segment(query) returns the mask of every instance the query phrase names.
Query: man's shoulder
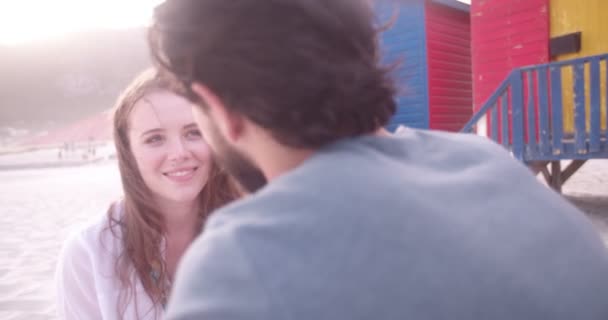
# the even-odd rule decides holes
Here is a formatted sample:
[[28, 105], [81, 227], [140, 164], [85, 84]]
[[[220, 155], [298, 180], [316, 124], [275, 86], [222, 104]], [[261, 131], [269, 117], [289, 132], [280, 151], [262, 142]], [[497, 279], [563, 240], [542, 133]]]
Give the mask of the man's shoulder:
[[211, 229], [232, 232], [241, 225], [250, 226], [256, 226], [260, 227], [280, 223], [281, 219], [288, 210], [291, 213], [298, 209], [298, 204], [306, 201], [304, 191], [306, 187], [291, 183], [290, 181], [274, 181], [256, 193], [235, 201], [213, 212], [206, 223], [205, 232]]
[[451, 168], [458, 171], [464, 168], [469, 168], [477, 166], [485, 166], [522, 171], [523, 167], [517, 160], [512, 157], [508, 150], [484, 136], [463, 133], [403, 128], [391, 137], [392, 145], [400, 145], [405, 150], [407, 163], [424, 165], [428, 168], [434, 167], [442, 171]]
[[393, 138], [409, 144], [416, 145], [420, 147], [434, 147], [441, 146], [450, 152], [461, 150], [470, 151], [474, 150], [481, 151], [487, 151], [496, 152], [497, 150], [501, 153], [506, 154], [506, 150], [486, 137], [474, 134], [455, 132], [450, 132], [435, 130], [426, 130], [401, 127], [394, 133]]
[[[214, 212], [216, 218], [209, 222], [204, 231], [191, 245], [181, 260], [167, 314], [169, 319], [182, 319], [203, 318], [208, 315], [254, 319], [267, 319], [273, 317], [267, 314], [272, 308], [271, 301], [265, 289], [258, 276], [258, 271], [254, 263], [256, 259], [263, 259], [263, 252], [259, 252], [255, 256], [245, 249], [246, 238], [242, 232], [247, 229], [246, 222], [241, 219], [242, 215], [229, 215], [235, 209], [225, 210], [219, 216]], [[229, 218], [222, 217], [227, 213]]]

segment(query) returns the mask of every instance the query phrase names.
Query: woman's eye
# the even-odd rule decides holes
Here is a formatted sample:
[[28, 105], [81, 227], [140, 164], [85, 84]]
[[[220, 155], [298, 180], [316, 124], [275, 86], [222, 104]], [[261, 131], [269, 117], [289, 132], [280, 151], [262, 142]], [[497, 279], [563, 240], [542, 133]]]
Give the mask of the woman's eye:
[[158, 144], [162, 142], [163, 141], [163, 137], [159, 135], [155, 135], [148, 137], [144, 142], [147, 144]]
[[198, 139], [202, 137], [201, 132], [197, 129], [192, 129], [194, 130], [190, 130], [186, 133], [186, 137], [189, 139]]

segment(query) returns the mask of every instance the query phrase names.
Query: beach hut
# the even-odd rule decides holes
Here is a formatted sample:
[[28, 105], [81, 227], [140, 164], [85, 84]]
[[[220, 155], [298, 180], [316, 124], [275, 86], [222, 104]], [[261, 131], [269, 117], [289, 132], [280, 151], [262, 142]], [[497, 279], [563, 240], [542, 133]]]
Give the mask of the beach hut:
[[[471, 15], [472, 63], [475, 114], [462, 131], [477, 131], [504, 145], [513, 155], [544, 175], [548, 183], [557, 189], [589, 159], [608, 158], [606, 118], [608, 106], [608, 20], [606, 16], [608, 1], [600, 0], [471, 0]], [[561, 169], [561, 160], [573, 160], [566, 169]]]
[[392, 27], [382, 33], [380, 40], [384, 61], [389, 64], [400, 60], [400, 65], [394, 73], [401, 90], [397, 100], [398, 110], [389, 126], [391, 130], [401, 124], [417, 128], [457, 131], [469, 120], [472, 114], [472, 86], [470, 44], [470, 29], [469, 6], [457, 0], [403, 0], [399, 1], [381, 1], [376, 5], [380, 23], [392, 22]]

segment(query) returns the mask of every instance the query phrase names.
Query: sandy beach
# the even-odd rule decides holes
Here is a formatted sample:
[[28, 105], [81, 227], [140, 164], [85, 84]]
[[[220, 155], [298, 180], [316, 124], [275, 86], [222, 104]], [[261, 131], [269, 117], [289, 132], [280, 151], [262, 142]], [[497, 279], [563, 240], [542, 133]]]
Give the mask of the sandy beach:
[[564, 196], [586, 213], [590, 218], [601, 233], [605, 243], [608, 245], [608, 160], [595, 160], [589, 161], [573, 176], [567, 182], [563, 188]]
[[19, 319], [25, 320], [48, 319], [55, 319], [54, 284], [53, 279], [57, 257], [63, 241], [70, 230], [94, 216], [103, 213], [110, 201], [119, 197], [121, 193], [118, 173], [114, 161], [103, 164], [65, 168], [0, 171], [0, 195], [2, 211], [0, 219], [0, 319], [8, 320]]
[[[0, 195], [2, 211], [0, 218], [0, 319], [17, 320], [55, 319], [54, 290], [53, 275], [58, 254], [63, 241], [70, 230], [91, 218], [104, 212], [110, 201], [118, 198], [121, 193], [118, 173], [115, 162], [110, 161], [85, 166], [49, 169], [37, 169], [0, 171]], [[564, 193], [567, 198], [584, 210], [604, 234], [604, 239], [608, 245], [608, 160], [596, 160], [587, 163], [564, 187]]]

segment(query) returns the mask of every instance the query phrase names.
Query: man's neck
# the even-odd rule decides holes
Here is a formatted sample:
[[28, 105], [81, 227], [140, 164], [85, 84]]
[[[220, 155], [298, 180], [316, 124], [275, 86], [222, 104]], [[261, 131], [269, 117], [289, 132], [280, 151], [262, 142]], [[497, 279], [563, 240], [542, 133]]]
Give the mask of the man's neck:
[[[251, 141], [243, 144], [249, 147], [248, 153], [250, 157], [258, 165], [269, 182], [284, 174], [298, 167], [318, 151], [317, 149], [305, 149], [288, 147], [280, 144], [269, 135], [265, 135], [265, 139], [256, 139], [256, 144]], [[366, 135], [371, 136], [388, 136], [393, 135], [381, 126], [374, 132]]]
[[276, 148], [273, 152], [269, 152], [262, 156], [259, 163], [262, 170], [269, 181], [271, 181], [285, 173], [286, 173], [296, 168], [312, 156], [317, 151], [312, 149], [302, 149], [280, 148]]

